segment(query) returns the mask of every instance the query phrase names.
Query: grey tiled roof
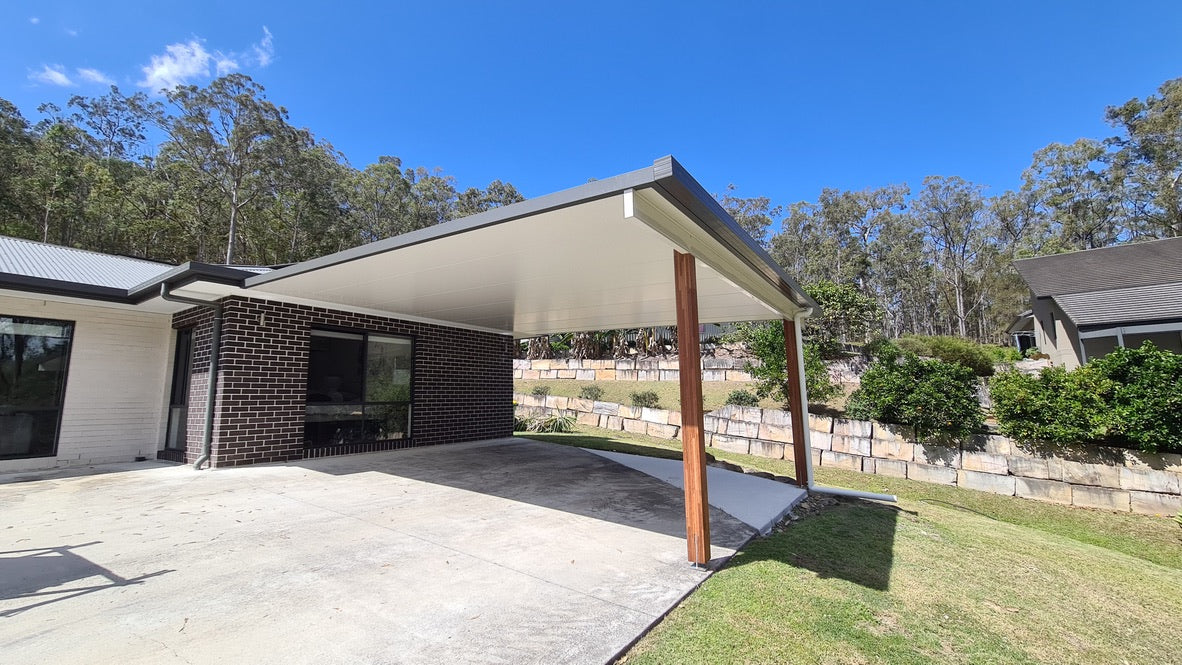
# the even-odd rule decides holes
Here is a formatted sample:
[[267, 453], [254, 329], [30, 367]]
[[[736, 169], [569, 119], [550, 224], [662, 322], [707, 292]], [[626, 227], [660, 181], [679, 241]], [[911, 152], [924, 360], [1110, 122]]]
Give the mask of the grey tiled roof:
[[106, 287], [128, 289], [158, 276], [176, 267], [168, 264], [127, 257], [104, 254], [9, 237], [0, 236], [0, 273]]
[[1182, 282], [1182, 237], [1121, 245], [1097, 249], [1014, 261], [1015, 267], [1037, 297], [1121, 289]]
[[1077, 326], [1108, 325], [1182, 319], [1182, 282], [1092, 292], [1057, 295], [1052, 298]]

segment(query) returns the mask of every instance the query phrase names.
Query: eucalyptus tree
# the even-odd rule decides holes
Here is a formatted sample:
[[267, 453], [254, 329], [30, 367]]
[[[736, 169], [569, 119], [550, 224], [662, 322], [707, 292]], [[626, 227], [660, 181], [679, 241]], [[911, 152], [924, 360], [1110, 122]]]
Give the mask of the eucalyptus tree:
[[1103, 247], [1122, 240], [1123, 203], [1124, 199], [1119, 178], [1106, 166], [1108, 157], [1103, 143], [1089, 139], [1080, 139], [1071, 144], [1053, 143], [1035, 152], [1032, 165], [1024, 174], [1024, 189], [1031, 193], [1049, 224], [1043, 235], [1052, 245], [1039, 248], [1044, 251], [1071, 251]]
[[1182, 78], [1167, 81], [1160, 86], [1157, 95], [1149, 95], [1143, 100], [1133, 98], [1121, 105], [1107, 108], [1106, 117], [1110, 124], [1123, 131], [1123, 135], [1109, 140], [1115, 151], [1113, 157], [1115, 176], [1120, 178], [1129, 191], [1130, 214], [1136, 234], [1160, 237], [1182, 236]]
[[745, 198], [736, 196], [737, 187], [733, 184], [729, 184], [725, 195], [715, 197], [722, 206], [749, 235], [762, 247], [768, 243], [767, 232], [783, 214], [783, 207], [778, 205], [772, 205], [770, 198], [766, 196]]

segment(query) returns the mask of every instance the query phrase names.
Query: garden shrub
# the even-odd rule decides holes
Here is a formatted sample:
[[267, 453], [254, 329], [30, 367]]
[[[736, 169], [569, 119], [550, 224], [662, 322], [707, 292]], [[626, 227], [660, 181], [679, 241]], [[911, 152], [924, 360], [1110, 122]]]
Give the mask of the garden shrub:
[[904, 336], [895, 342], [902, 350], [933, 358], [949, 363], [956, 363], [968, 368], [978, 376], [991, 376], [994, 371], [995, 360], [987, 346], [965, 339], [953, 336]]
[[911, 426], [920, 441], [938, 433], [963, 438], [980, 429], [985, 421], [976, 396], [976, 378], [973, 372], [964, 366], [935, 359], [920, 358], [916, 354], [885, 346], [863, 376], [860, 388], [852, 394], [847, 406], [847, 413], [853, 417]]
[[531, 392], [532, 396], [537, 397], [545, 397], [549, 395], [551, 388], [548, 386], [543, 386], [539, 385], [534, 387]]
[[726, 404], [731, 405], [754, 407], [759, 405], [759, 397], [751, 392], [743, 389], [739, 389], [730, 392], [726, 398]]
[[630, 397], [632, 406], [636, 407], [659, 408], [659, 397], [655, 391], [641, 391], [639, 392], [631, 392]]
[[1103, 444], [1154, 452], [1182, 450], [1182, 356], [1157, 349], [1150, 341], [1137, 348], [1120, 348], [1073, 371], [1055, 367], [1045, 369], [1037, 376], [1024, 376], [1015, 372], [1005, 372], [993, 378], [989, 390], [1001, 433], [1022, 441], [1042, 441], [1056, 445], [1085, 444]]
[[[789, 401], [783, 326], [779, 321], [770, 323], [741, 326], [741, 337], [749, 350], [761, 361], [759, 367], [748, 363], [745, 368], [755, 382], [756, 393], [760, 397], [768, 397], [785, 404]], [[804, 345], [804, 357], [806, 388], [810, 402], [823, 403], [841, 393], [841, 387], [831, 380], [826, 366], [817, 347], [810, 343]]]
[[579, 396], [581, 399], [597, 401], [601, 400], [603, 394], [603, 390], [600, 386], [585, 386], [580, 389]]
[[570, 415], [549, 415], [523, 418], [515, 416], [514, 431], [524, 431], [540, 433], [569, 433], [575, 431], [575, 418]]

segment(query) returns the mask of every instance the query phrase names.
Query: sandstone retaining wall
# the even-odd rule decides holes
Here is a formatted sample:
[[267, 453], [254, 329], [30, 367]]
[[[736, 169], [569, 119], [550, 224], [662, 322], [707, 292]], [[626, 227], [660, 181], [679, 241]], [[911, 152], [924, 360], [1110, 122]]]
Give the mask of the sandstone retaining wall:
[[[874, 422], [834, 418], [809, 414], [809, 424], [813, 466], [837, 468], [948, 485], [1069, 505], [1156, 515], [1172, 515], [1182, 511], [1182, 454], [1150, 454], [1115, 448], [1101, 448], [1075, 453], [1047, 450], [1021, 444], [999, 435], [978, 436], [966, 444], [918, 444], [908, 428]], [[779, 410], [729, 405], [705, 415], [706, 445], [722, 450], [777, 459], [794, 460], [790, 413]], [[518, 415], [562, 414], [574, 416], [579, 424], [670, 439], [680, 436], [680, 412], [555, 396], [514, 395]]]
[[[594, 360], [560, 359], [530, 360], [514, 359], [513, 364], [513, 378], [524, 380], [571, 379], [582, 380], [651, 381], [679, 381], [679, 362], [675, 359], [652, 359], [624, 359]], [[751, 376], [744, 370], [747, 360], [728, 357], [702, 358], [702, 381], [751, 381]]]

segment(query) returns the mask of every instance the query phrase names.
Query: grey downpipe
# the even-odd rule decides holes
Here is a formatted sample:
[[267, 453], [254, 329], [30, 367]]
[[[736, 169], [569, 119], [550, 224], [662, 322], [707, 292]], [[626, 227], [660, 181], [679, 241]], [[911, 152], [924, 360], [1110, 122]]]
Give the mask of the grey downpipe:
[[[807, 473], [806, 486], [809, 491], [825, 494], [888, 502], [897, 502], [897, 497], [893, 495], [875, 493], [816, 485], [813, 476], [810, 429], [806, 421], [803, 428], [805, 443], [805, 450], [810, 452], [805, 456]], [[800, 369], [801, 400], [807, 417], [807, 408], [808, 402], [807, 385], [805, 380], [802, 331], [803, 319], [812, 314], [812, 308], [806, 308], [794, 316], [795, 327], [797, 356], [797, 365]]]
[[220, 364], [220, 345], [222, 328], [223, 308], [222, 303], [212, 302], [175, 295], [169, 292], [167, 283], [161, 283], [160, 297], [167, 301], [209, 308], [213, 311], [211, 338], [210, 365], [208, 375], [208, 384], [205, 411], [205, 416], [201, 455], [194, 464], [194, 469], [199, 470], [211, 458], [212, 448], [213, 426], [216, 398], [217, 382]]

